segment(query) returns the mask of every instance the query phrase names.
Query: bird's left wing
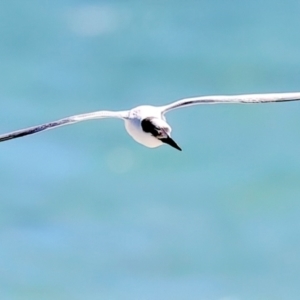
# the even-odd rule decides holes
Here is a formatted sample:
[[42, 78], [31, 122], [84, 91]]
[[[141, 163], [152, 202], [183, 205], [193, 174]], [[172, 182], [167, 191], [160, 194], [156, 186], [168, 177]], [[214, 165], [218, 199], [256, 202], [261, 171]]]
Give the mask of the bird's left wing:
[[98, 111], [90, 113], [77, 115], [76, 115], [51, 122], [31, 127], [23, 129], [0, 135], [0, 142], [6, 141], [12, 139], [17, 138], [28, 135], [33, 134], [50, 129], [66, 125], [68, 125], [87, 120], [95, 119], [108, 118], [115, 118], [126, 119], [128, 116], [128, 111], [113, 112], [111, 111]]
[[300, 100], [300, 92], [295, 92], [291, 93], [283, 93], [261, 94], [249, 94], [237, 95], [215, 96], [204, 96], [189, 98], [182, 99], [167, 105], [159, 107], [162, 113], [163, 114], [171, 110], [183, 107], [201, 104], [209, 104], [242, 103], [262, 103], [279, 102], [292, 101], [296, 101]]

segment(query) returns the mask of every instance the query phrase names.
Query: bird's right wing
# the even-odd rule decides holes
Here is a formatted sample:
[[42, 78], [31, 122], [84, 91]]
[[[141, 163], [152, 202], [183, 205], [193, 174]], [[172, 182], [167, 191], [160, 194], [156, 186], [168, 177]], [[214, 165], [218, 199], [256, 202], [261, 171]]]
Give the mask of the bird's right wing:
[[295, 92], [293, 93], [283, 93], [261, 94], [249, 94], [237, 95], [215, 96], [202, 96], [182, 99], [167, 105], [159, 107], [161, 110], [162, 114], [174, 109], [195, 105], [202, 104], [209, 104], [242, 103], [262, 103], [279, 102], [292, 101], [296, 101], [300, 100], [300, 92]]
[[6, 141], [12, 139], [17, 138], [28, 135], [37, 133], [43, 131], [61, 126], [68, 125], [87, 120], [106, 118], [115, 118], [126, 119], [128, 116], [128, 111], [113, 112], [111, 111], [97, 111], [91, 113], [76, 115], [51, 122], [31, 127], [23, 129], [0, 135], [0, 142]]

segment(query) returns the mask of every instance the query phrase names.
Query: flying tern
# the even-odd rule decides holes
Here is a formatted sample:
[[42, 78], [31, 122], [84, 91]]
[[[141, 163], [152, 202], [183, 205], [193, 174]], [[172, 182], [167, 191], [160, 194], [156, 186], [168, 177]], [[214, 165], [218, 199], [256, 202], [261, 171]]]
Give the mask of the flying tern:
[[204, 96], [181, 99], [170, 104], [162, 106], [158, 106], [142, 105], [126, 111], [99, 111], [67, 117], [59, 120], [23, 129], [0, 135], [0, 142], [9, 140], [51, 129], [65, 125], [68, 125], [87, 120], [107, 118], [114, 118], [123, 119], [128, 133], [135, 141], [147, 147], [152, 148], [158, 147], [164, 144], [167, 144], [181, 151], [181, 149], [175, 141], [171, 137], [171, 126], [166, 122], [165, 114], [170, 111], [179, 108], [201, 104], [205, 104], [252, 103], [268, 103], [275, 102], [296, 101], [300, 101], [300, 92], [292, 93], [253, 94], [217, 96]]

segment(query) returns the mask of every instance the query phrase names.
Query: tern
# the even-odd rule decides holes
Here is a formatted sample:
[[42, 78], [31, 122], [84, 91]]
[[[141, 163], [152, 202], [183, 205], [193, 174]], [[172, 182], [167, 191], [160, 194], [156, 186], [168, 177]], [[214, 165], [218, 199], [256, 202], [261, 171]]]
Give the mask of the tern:
[[131, 137], [137, 142], [149, 148], [155, 148], [167, 144], [178, 150], [182, 150], [178, 145], [171, 137], [171, 126], [166, 122], [165, 114], [170, 111], [176, 109], [201, 104], [219, 104], [240, 103], [244, 104], [249, 103], [266, 103], [292, 101], [300, 101], [300, 92], [294, 92], [292, 93], [280, 93], [258, 94], [229, 95], [205, 96], [187, 98], [179, 100], [167, 105], [161, 106], [142, 105], [126, 111], [99, 111], [71, 116], [55, 121], [27, 128], [0, 135], [0, 142], [17, 138], [62, 126], [72, 124], [83, 121], [95, 119], [110, 118], [116, 118], [124, 120], [126, 130]]

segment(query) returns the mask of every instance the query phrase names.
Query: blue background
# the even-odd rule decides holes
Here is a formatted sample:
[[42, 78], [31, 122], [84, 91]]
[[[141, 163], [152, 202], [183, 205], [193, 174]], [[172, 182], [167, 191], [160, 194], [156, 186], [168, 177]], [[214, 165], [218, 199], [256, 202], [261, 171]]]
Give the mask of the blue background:
[[[149, 150], [135, 142], [127, 135], [121, 120], [90, 121], [0, 144], [0, 299], [82, 299], [125, 300], [164, 299], [207, 300], [298, 299], [300, 291], [300, 156], [300, 103], [262, 105], [209, 105], [173, 111], [167, 115], [176, 142], [183, 148], [183, 153], [166, 146]], [[2, 133], [54, 120], [71, 115], [98, 110], [121, 110], [144, 104], [165, 104], [184, 97], [204, 95], [300, 91], [300, 1], [257, 1], [131, 0], [127, 1], [7, 0], [0, 3], [0, 129]]]

